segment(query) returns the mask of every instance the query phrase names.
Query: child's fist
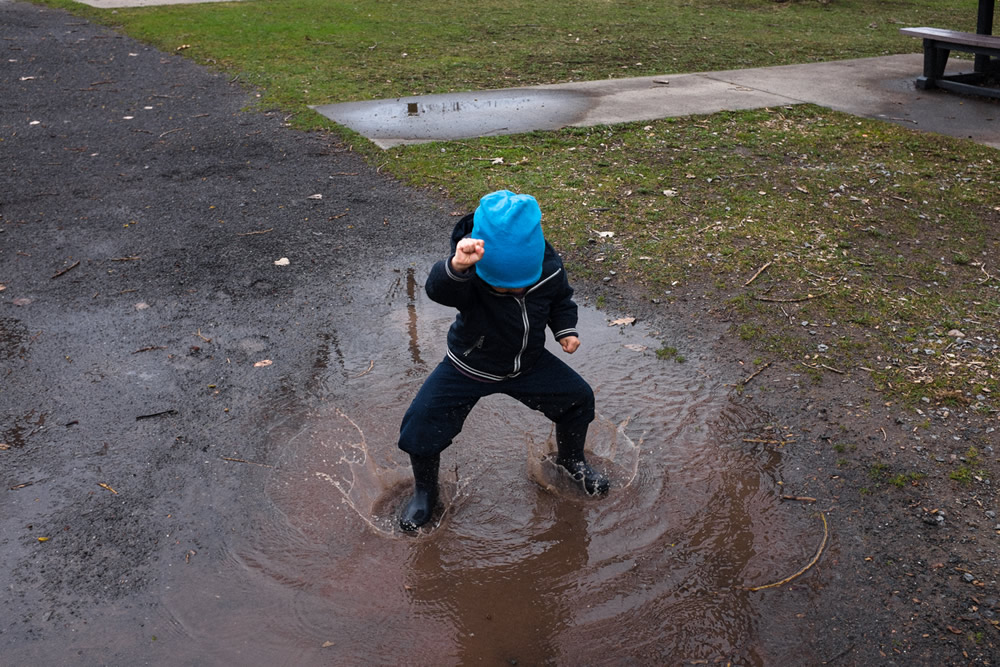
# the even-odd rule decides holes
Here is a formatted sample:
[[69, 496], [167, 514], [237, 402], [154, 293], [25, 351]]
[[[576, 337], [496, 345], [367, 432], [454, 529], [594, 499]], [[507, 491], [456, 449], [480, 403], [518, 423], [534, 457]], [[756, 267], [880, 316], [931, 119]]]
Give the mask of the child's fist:
[[566, 353], [571, 354], [577, 350], [580, 344], [579, 338], [575, 336], [567, 336], [560, 339], [559, 342], [562, 348]]
[[484, 241], [480, 239], [464, 238], [458, 242], [455, 254], [451, 260], [452, 268], [459, 272], [464, 272], [481, 259], [484, 253]]

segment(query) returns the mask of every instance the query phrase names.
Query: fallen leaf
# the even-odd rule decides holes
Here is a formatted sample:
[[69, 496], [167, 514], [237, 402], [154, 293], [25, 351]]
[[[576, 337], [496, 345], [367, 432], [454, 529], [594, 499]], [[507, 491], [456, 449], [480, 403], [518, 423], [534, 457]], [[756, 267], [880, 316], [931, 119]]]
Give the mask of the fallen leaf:
[[138, 302], [140, 303], [135, 304], [135, 309], [138, 310], [144, 310], [149, 308], [150, 307], [147, 303], [143, 302]]
[[191, 44], [183, 44], [175, 48], [176, 52], [177, 51], [185, 50], [191, 48]]
[[496, 157], [491, 160], [491, 164], [496, 165], [500, 164], [504, 164], [504, 158], [502, 157]]
[[0, 451], [7, 450], [11, 449], [10, 448], [10, 444], [9, 446], [7, 443], [0, 443]]
[[284, 257], [277, 260], [273, 263], [277, 266], [286, 266], [290, 264], [290, 260], [286, 257]]
[[32, 299], [28, 298], [18, 298], [13, 300], [13, 304], [16, 306], [24, 306], [28, 305], [32, 303]]
[[116, 495], [118, 495], [118, 492], [109, 485], [105, 483], [102, 482], [97, 485], [111, 492]]
[[949, 625], [947, 629], [954, 634], [961, 635], [965, 633], [962, 630]]
[[2, 283], [0, 283], [0, 291], [4, 291], [6, 289], [6, 285]]
[[623, 346], [627, 349], [638, 352], [642, 352], [647, 351], [648, 347], [643, 345], [637, 344], [626, 344]]
[[663, 194], [668, 197], [673, 197], [677, 195], [678, 194], [676, 190], [670, 189], [665, 189], [667, 190], [663, 190]]
[[608, 326], [625, 325], [630, 325], [635, 323], [636, 319], [635, 317], [624, 317], [611, 321]]
[[272, 365], [273, 361], [269, 359], [265, 359], [257, 362], [254, 365], [254, 367], [266, 367]]
[[45, 542], [49, 540], [51, 538], [47, 537], [38, 537], [37, 540], [39, 542]]
[[327, 648], [331, 647], [335, 645], [334, 642], [329, 641], [325, 641], [321, 646], [323, 648]]

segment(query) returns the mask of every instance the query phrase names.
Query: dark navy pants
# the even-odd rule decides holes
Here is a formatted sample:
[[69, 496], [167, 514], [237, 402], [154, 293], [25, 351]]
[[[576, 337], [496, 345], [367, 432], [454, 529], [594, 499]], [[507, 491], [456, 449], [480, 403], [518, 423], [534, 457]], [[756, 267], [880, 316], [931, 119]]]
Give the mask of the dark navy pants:
[[479, 399], [495, 393], [505, 394], [542, 413], [558, 425], [584, 430], [594, 418], [594, 396], [592, 388], [580, 375], [546, 349], [534, 366], [517, 377], [495, 382], [483, 382], [463, 375], [446, 357], [435, 369], [426, 380], [403, 417], [400, 431], [399, 448], [408, 453], [419, 456], [429, 456], [439, 453], [450, 445], [453, 439], [461, 431], [466, 418]]

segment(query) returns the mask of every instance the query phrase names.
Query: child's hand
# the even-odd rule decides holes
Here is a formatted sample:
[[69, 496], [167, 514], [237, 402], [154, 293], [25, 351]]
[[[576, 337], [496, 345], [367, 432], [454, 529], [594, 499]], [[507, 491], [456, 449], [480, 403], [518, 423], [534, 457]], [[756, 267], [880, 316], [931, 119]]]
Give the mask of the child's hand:
[[451, 265], [454, 270], [458, 272], [463, 272], [467, 270], [482, 258], [484, 253], [484, 241], [480, 239], [464, 238], [458, 242], [455, 254], [451, 261]]
[[580, 344], [579, 338], [575, 336], [567, 336], [559, 340], [559, 342], [562, 348], [566, 353], [571, 354], [577, 350]]

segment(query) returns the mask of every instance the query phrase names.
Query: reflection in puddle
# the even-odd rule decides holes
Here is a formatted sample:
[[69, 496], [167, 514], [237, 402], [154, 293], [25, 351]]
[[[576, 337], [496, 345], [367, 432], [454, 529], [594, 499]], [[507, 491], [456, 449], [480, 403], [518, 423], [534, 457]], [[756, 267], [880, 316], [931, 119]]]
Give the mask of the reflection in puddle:
[[473, 410], [462, 433], [442, 456], [443, 514], [433, 529], [414, 537], [397, 532], [396, 515], [412, 484], [406, 457], [395, 448], [401, 416], [429, 370], [423, 362], [444, 357], [444, 337], [454, 313], [424, 298], [421, 277], [408, 270], [384, 291], [391, 306], [325, 337], [310, 378], [289, 381], [281, 401], [265, 407], [265, 428], [274, 447], [274, 468], [265, 490], [275, 507], [253, 536], [231, 546], [229, 571], [179, 591], [170, 605], [193, 645], [227, 660], [250, 649], [255, 665], [277, 659], [304, 662], [445, 664], [630, 663], [726, 662], [760, 665], [803, 655], [783, 637], [763, 636], [758, 619], [783, 609], [744, 588], [780, 579], [791, 563], [804, 563], [814, 552], [818, 527], [810, 514], [780, 504], [781, 459], [773, 452], [745, 451], [740, 440], [757, 425], [755, 415], [730, 403], [728, 390], [710, 357], [686, 353], [687, 363], [660, 360], [654, 352], [661, 344], [640, 327], [610, 327], [604, 314], [581, 307], [582, 347], [569, 361], [594, 386], [601, 419], [592, 424], [587, 446], [614, 483], [607, 498], [590, 499], [566, 482], [546, 459], [554, 444], [551, 423], [504, 395], [485, 399]]
[[595, 103], [589, 95], [580, 91], [532, 89], [513, 89], [432, 95], [361, 102], [351, 102], [314, 106], [315, 110], [330, 119], [366, 136], [380, 146], [387, 147], [403, 143], [518, 133], [535, 130], [553, 130], [574, 123]]

